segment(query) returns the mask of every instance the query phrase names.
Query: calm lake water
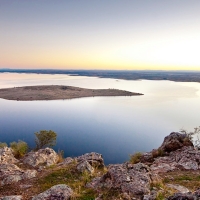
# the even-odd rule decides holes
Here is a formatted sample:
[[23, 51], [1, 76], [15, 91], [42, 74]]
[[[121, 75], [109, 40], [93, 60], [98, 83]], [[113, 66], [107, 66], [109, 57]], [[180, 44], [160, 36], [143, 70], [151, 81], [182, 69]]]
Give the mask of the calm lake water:
[[159, 146], [162, 142], [164, 137], [173, 131], [178, 131], [182, 128], [189, 130], [193, 130], [193, 128], [200, 125], [200, 117], [199, 113], [200, 107], [200, 83], [183, 83], [167, 81], [149, 81], [145, 80], [135, 81], [121, 80], [90, 77], [86, 77], [62, 75], [44, 75], [32, 74], [0, 73], [0, 88], [4, 88], [17, 86], [38, 85], [66, 85], [97, 89], [98, 88], [114, 88], [143, 93], [145, 96], [121, 97], [100, 97], [84, 98], [68, 100], [40, 101], [31, 101], [27, 102], [6, 100], [0, 99], [0, 141], [9, 143], [13, 141], [22, 140], [26, 141], [31, 147], [34, 147], [34, 132], [41, 130], [53, 130], [58, 134], [57, 143], [55, 150], [64, 150], [66, 156], [77, 156], [85, 153], [94, 151], [103, 154], [106, 164], [111, 163], [120, 163], [129, 159], [129, 155], [139, 151], [148, 151]]

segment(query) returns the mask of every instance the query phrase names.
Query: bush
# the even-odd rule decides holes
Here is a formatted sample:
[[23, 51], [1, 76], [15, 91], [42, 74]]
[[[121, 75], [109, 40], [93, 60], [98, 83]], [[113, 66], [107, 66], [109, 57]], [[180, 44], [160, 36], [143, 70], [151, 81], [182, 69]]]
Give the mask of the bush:
[[21, 158], [22, 157], [26, 154], [28, 150], [28, 146], [26, 142], [20, 140], [17, 142], [12, 142], [10, 143], [10, 147], [12, 148], [14, 156], [17, 158]]
[[195, 130], [192, 132], [188, 132], [187, 130], [181, 129], [180, 132], [187, 135], [187, 137], [184, 141], [184, 143], [188, 143], [187, 139], [188, 140], [190, 140], [193, 144], [195, 148], [200, 149], [200, 136], [199, 138], [200, 134], [200, 126], [193, 129]]
[[57, 152], [58, 156], [58, 163], [63, 162], [64, 158], [64, 151], [62, 150], [58, 150], [58, 154]]
[[0, 148], [7, 147], [8, 146], [7, 143], [4, 143], [0, 142]]
[[130, 162], [133, 164], [139, 163], [140, 161], [140, 159], [142, 155], [142, 153], [138, 152], [133, 155], [131, 155]]
[[45, 130], [40, 130], [42, 131], [38, 132], [35, 133], [36, 139], [35, 138], [36, 148], [35, 147], [36, 150], [46, 147], [53, 147], [56, 143], [57, 134], [54, 131], [50, 130], [49, 131]]

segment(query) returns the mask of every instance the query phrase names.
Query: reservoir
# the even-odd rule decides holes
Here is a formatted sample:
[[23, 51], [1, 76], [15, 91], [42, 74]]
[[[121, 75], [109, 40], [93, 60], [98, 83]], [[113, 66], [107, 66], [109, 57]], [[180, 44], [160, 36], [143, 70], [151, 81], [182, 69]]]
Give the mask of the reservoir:
[[93, 97], [65, 100], [39, 101], [15, 101], [0, 99], [0, 142], [5, 142], [9, 143], [13, 141], [22, 140], [27, 142], [31, 148], [34, 148], [34, 133], [43, 130], [54, 130], [57, 134], [57, 145], [53, 148], [57, 151], [63, 149], [65, 157], [72, 156], [78, 156], [88, 152], [97, 152], [102, 154], [106, 164], [123, 162], [129, 159], [129, 155], [138, 152], [149, 151], [160, 146], [165, 136], [174, 131], [178, 131], [184, 129], [191, 131], [196, 127], [200, 125], [200, 83], [188, 82], [157, 81], [141, 80], [134, 81], [117, 79], [111, 79], [79, 76], [57, 75], [4, 73], [0, 73], [0, 88], [5, 88], [21, 86], [44, 85], [64, 85], [95, 89], [103, 89], [114, 88], [134, 92], [143, 93], [143, 96], [105, 97]]

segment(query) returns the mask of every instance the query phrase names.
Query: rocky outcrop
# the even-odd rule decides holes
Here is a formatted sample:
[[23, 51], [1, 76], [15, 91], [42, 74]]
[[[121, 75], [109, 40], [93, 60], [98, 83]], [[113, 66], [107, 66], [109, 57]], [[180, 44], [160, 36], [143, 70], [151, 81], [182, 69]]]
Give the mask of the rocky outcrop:
[[98, 191], [100, 191], [106, 188], [107, 189], [113, 189], [118, 191], [122, 194], [124, 194], [128, 195], [130, 199], [131, 198], [135, 197], [140, 198], [146, 195], [150, 194], [150, 184], [153, 182], [158, 182], [160, 181], [160, 177], [153, 173], [151, 171], [149, 167], [141, 163], [136, 164], [132, 164], [124, 163], [126, 164], [122, 164], [110, 165], [108, 168], [108, 172], [104, 175], [101, 177], [93, 179], [91, 183], [87, 184], [87, 187], [92, 188]]
[[146, 152], [142, 154], [140, 158], [140, 162], [148, 164], [153, 163], [157, 157], [159, 157], [169, 155], [170, 152], [174, 152], [175, 151], [182, 148], [183, 147], [188, 147], [186, 146], [194, 147], [192, 142], [191, 142], [186, 134], [184, 134], [176, 132], [172, 132], [171, 134], [165, 137], [163, 142], [161, 146], [157, 149], [154, 149], [150, 152]]
[[32, 200], [70, 200], [72, 195], [73, 195], [73, 193], [72, 189], [68, 186], [64, 184], [59, 184], [61, 185], [56, 185], [52, 187], [46, 191], [32, 198]]
[[36, 152], [32, 151], [25, 155], [25, 157], [23, 159], [23, 163], [26, 164], [27, 164], [33, 167], [37, 167], [41, 165], [49, 166], [57, 163], [59, 158], [58, 157], [58, 156], [54, 150], [50, 148], [44, 148], [46, 149], [41, 149]]
[[157, 173], [163, 172], [167, 172], [177, 170], [196, 170], [200, 169], [200, 151], [194, 149], [194, 147], [190, 146], [186, 146], [173, 152], [169, 153], [169, 156], [160, 157], [156, 158], [152, 165], [150, 166], [151, 170]]
[[65, 159], [64, 160], [63, 162], [58, 164], [58, 166], [62, 166], [63, 167], [69, 165], [73, 163], [76, 165], [76, 169], [80, 172], [82, 173], [86, 171], [91, 174], [94, 172], [94, 167], [97, 168], [101, 168], [105, 166], [103, 158], [101, 154], [93, 152], [89, 153], [87, 153], [81, 156], [73, 158], [69, 157]]
[[183, 193], [176, 193], [173, 195], [167, 198], [167, 200], [196, 200], [200, 199], [200, 189], [197, 189], [196, 191], [192, 193], [193, 192]]
[[23, 199], [21, 195], [14, 195], [12, 196], [8, 196], [0, 197], [0, 200], [22, 200]]
[[0, 185], [5, 185], [14, 183], [19, 181], [22, 180], [30, 179], [31, 178], [36, 177], [37, 172], [35, 171], [37, 170], [23, 170], [16, 166], [17, 165], [11, 164], [0, 164]]
[[104, 161], [102, 155], [98, 153], [92, 152], [91, 153], [87, 153], [83, 155], [76, 158], [76, 159], [78, 163], [83, 163], [81, 162], [87, 161], [91, 166], [96, 167], [104, 167]]
[[159, 149], [165, 152], [171, 152], [181, 148], [184, 146], [193, 146], [192, 142], [191, 142], [186, 134], [184, 134], [176, 132], [172, 132], [171, 134], [165, 137], [163, 142], [161, 146], [160, 145]]
[[19, 162], [18, 161], [15, 157], [14, 157], [12, 149], [7, 147], [3, 147], [5, 148], [0, 148], [0, 164], [4, 163], [3, 164], [7, 163], [12, 164]]

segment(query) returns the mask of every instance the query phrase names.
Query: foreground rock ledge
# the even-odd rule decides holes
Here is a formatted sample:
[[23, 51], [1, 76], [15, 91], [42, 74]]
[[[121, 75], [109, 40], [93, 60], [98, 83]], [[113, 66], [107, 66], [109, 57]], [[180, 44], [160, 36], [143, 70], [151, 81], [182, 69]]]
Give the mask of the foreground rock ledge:
[[[104, 191], [119, 195], [117, 198], [114, 196], [108, 198], [111, 200], [121, 199], [126, 200], [138, 199], [139, 200], [153, 200], [157, 199], [157, 194], [163, 189], [152, 189], [152, 185], [163, 183], [161, 176], [167, 172], [173, 171], [177, 172], [187, 170], [200, 170], [200, 151], [195, 149], [192, 143], [188, 139], [186, 135], [175, 132], [164, 138], [164, 141], [160, 147], [149, 152], [142, 154], [139, 159], [139, 163], [134, 164], [129, 162], [121, 164], [116, 164], [107, 166], [107, 170], [99, 174], [85, 185], [83, 186], [86, 190], [89, 188], [96, 192], [95, 195], [98, 196], [95, 200], [105, 200]], [[19, 182], [19, 190], [22, 189], [27, 191], [27, 189], [31, 190], [31, 179], [47, 172], [49, 169], [44, 167], [53, 165], [59, 169], [69, 169], [68, 166], [73, 166], [73, 173], [82, 173], [86, 171], [90, 175], [94, 174], [95, 169], [104, 169], [104, 161], [102, 155], [94, 152], [88, 153], [78, 157], [73, 158], [69, 157], [58, 163], [58, 156], [54, 150], [49, 148], [41, 149], [36, 152], [29, 152], [23, 159], [19, 160], [15, 159], [10, 148], [5, 147], [0, 150], [0, 184], [2, 187]], [[61, 185], [56, 185], [45, 191], [39, 194], [35, 194], [31, 195], [32, 200], [73, 199], [74, 195], [73, 191], [68, 185], [60, 184]], [[165, 198], [170, 200], [191, 199], [200, 199], [200, 189], [196, 188], [194, 192], [192, 192], [185, 187], [175, 184], [165, 184], [164, 188], [176, 190]], [[25, 198], [19, 192], [12, 193], [10, 192], [5, 194], [6, 196], [0, 198], [0, 200], [17, 200]], [[33, 170], [19, 168], [22, 163]], [[41, 166], [44, 166], [43, 171], [40, 170]], [[15, 194], [17, 196], [9, 196]]]
[[34, 100], [50, 100], [65, 99], [69, 99], [85, 97], [106, 96], [127, 96], [144, 95], [140, 93], [136, 93], [122, 90], [114, 89], [89, 89], [81, 88], [77, 87], [67, 86], [49, 85], [51, 86], [32, 86], [18, 87], [12, 88], [0, 89], [0, 98], [3, 98], [9, 100], [27, 101]]

